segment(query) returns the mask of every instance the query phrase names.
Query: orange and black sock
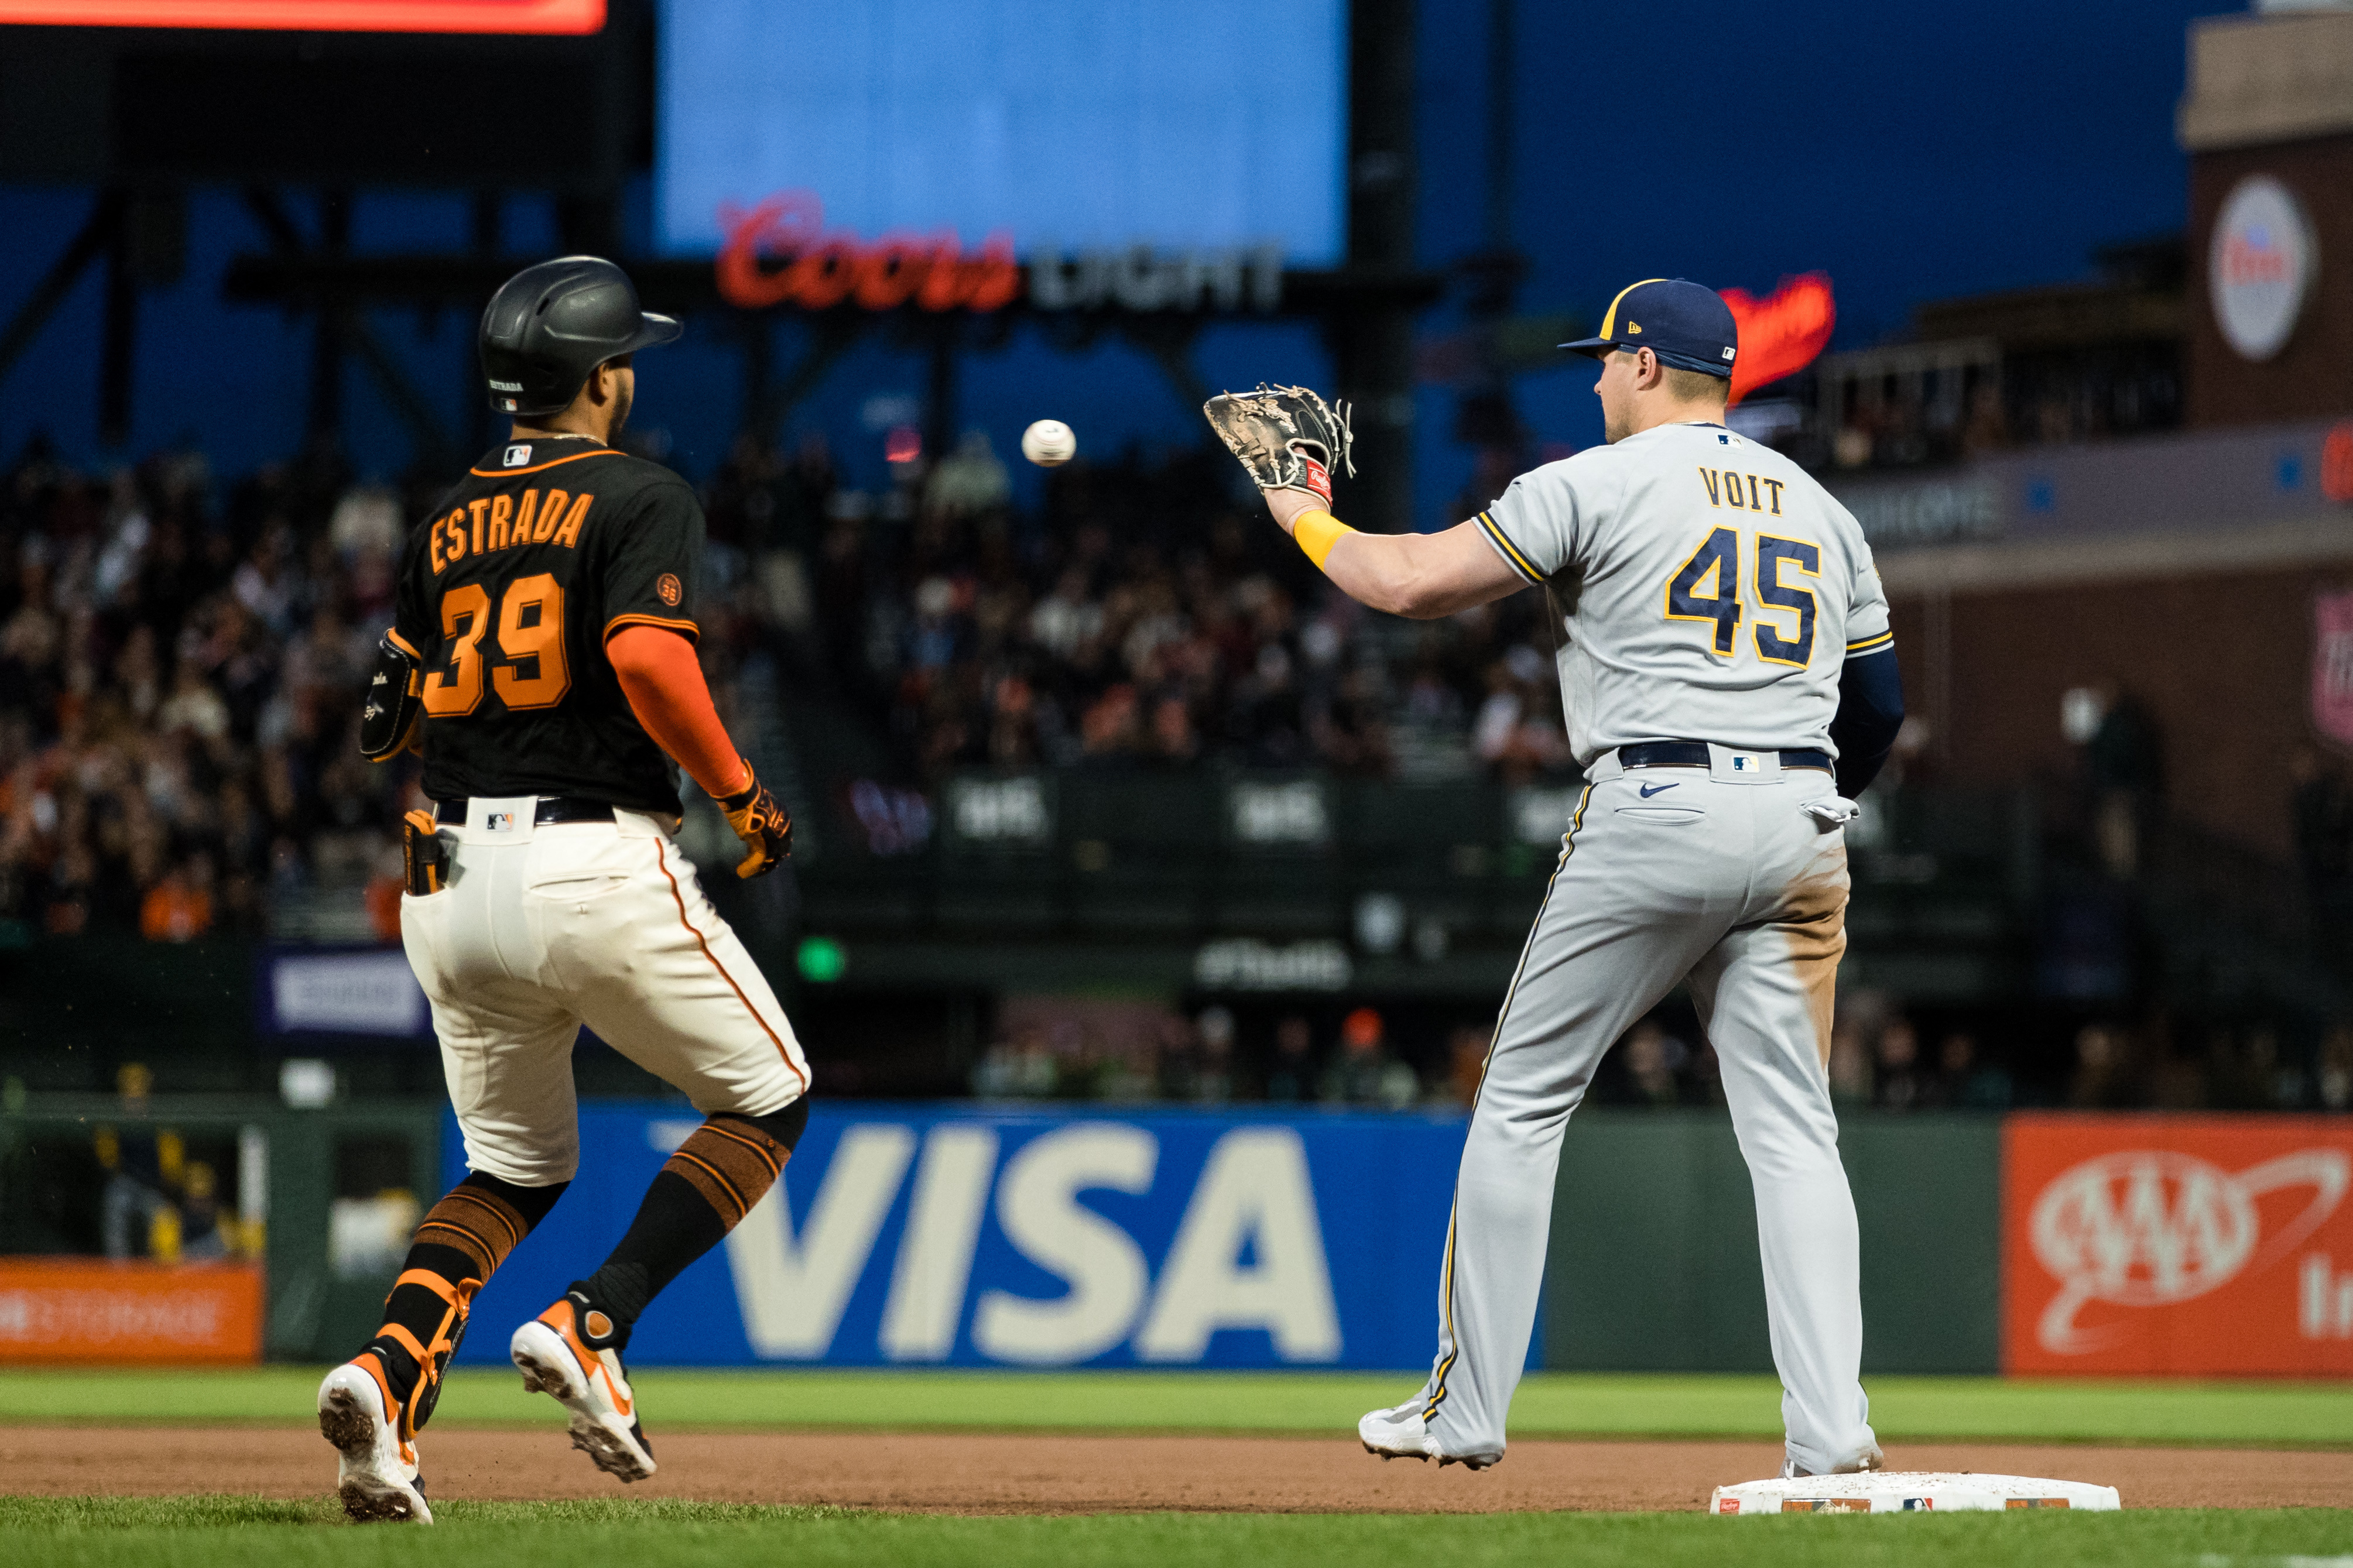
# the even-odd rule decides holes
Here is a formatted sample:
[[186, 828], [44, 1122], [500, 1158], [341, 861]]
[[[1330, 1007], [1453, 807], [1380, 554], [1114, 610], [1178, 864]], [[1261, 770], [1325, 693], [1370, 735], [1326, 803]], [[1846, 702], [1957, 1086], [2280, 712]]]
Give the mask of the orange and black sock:
[[653, 1181], [628, 1232], [602, 1267], [571, 1288], [614, 1320], [613, 1343], [625, 1346], [631, 1327], [649, 1302], [689, 1265], [719, 1244], [763, 1197], [781, 1172], [807, 1121], [807, 1102], [801, 1099], [780, 1111], [756, 1118], [723, 1113], [711, 1116], [670, 1159]]
[[438, 1396], [440, 1374], [462, 1339], [472, 1296], [554, 1204], [568, 1184], [526, 1188], [476, 1172], [444, 1196], [420, 1223], [400, 1276], [386, 1300], [383, 1326], [364, 1350], [376, 1352], [394, 1395], [405, 1403], [409, 1435], [424, 1425]]

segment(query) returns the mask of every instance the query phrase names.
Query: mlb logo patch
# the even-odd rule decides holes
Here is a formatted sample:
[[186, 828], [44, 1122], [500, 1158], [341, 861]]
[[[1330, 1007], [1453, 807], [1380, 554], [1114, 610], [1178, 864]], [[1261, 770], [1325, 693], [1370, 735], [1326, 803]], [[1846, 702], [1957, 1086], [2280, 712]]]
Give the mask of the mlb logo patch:
[[515, 815], [512, 812], [494, 812], [486, 814], [485, 822], [486, 830], [494, 833], [505, 833], [513, 831], [515, 826]]
[[1755, 771], [1757, 766], [1757, 759], [1750, 755], [1736, 753], [1730, 757], [1732, 771], [1736, 773], [1743, 772]]
[[507, 447], [504, 454], [502, 466], [506, 468], [517, 468], [529, 465], [532, 448], [528, 444], [516, 444]]
[[1933, 1498], [1923, 1497], [1902, 1499], [1901, 1507], [1905, 1511], [1925, 1510], [1933, 1510], [1934, 1505]]

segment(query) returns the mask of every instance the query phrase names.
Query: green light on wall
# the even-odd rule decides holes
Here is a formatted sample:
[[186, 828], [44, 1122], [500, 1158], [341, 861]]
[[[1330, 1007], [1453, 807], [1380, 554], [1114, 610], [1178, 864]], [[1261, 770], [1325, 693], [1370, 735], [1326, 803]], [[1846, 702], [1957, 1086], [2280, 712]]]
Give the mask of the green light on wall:
[[796, 963], [799, 973], [806, 980], [815, 984], [828, 984], [839, 980], [845, 972], [847, 962], [846, 952], [840, 942], [829, 937], [813, 936], [805, 939], [798, 947]]

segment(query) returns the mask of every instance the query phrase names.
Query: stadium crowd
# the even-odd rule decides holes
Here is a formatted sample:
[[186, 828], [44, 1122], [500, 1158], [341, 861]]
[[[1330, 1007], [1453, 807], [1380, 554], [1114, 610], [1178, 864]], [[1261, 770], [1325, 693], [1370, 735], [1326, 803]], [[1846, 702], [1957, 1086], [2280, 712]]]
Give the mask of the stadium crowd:
[[261, 931], [270, 899], [322, 877], [363, 879], [381, 862], [407, 770], [373, 771], [355, 752], [353, 730], [375, 638], [388, 619], [395, 554], [405, 532], [402, 499], [385, 489], [353, 485], [341, 463], [322, 450], [217, 488], [202, 454], [172, 450], [105, 478], [65, 467], [37, 438], [0, 476], [0, 916], [52, 934], [133, 927], [153, 940], [185, 940], [215, 930]]
[[725, 462], [709, 490], [713, 557], [725, 579], [752, 572], [751, 614], [799, 646], [804, 671], [859, 710], [885, 714], [902, 763], [926, 779], [971, 764], [1180, 768], [1213, 760], [1264, 767], [1319, 766], [1364, 776], [1462, 773], [1485, 765], [1518, 776], [1567, 766], [1553, 668], [1538, 607], [1520, 601], [1420, 626], [1377, 618], [1329, 587], [1234, 488], [1235, 470], [1221, 454], [1192, 452], [1057, 469], [1037, 516], [1015, 510], [1006, 468], [976, 432], [930, 468], [907, 462], [880, 494], [841, 487], [820, 442], [786, 456], [745, 442]]
[[[1551, 666], [1534, 609], [1515, 605], [1426, 627], [1379, 622], [1335, 594], [1237, 506], [1223, 463], [1192, 456], [1067, 468], [1055, 476], [1041, 518], [1017, 515], [1003, 467], [976, 437], [939, 462], [902, 464], [879, 493], [843, 485], [821, 440], [786, 453], [742, 443], [707, 487], [711, 535], [702, 647], [724, 713], [733, 675], [749, 654], [770, 653], [801, 689], [881, 720], [902, 770], [926, 782], [968, 763], [1173, 768], [1215, 762], [1442, 776], [1487, 766], [1520, 776], [1567, 765]], [[441, 476], [419, 475], [405, 492], [360, 481], [323, 447], [223, 485], [197, 451], [170, 450], [107, 477], [75, 470], [36, 438], [0, 474], [0, 918], [50, 934], [133, 928], [158, 941], [268, 928], [271, 908], [314, 888], [366, 888], [383, 930], [396, 929], [390, 829], [416, 778], [413, 763], [374, 768], [358, 758], [353, 725], [408, 521], [429, 508]]]

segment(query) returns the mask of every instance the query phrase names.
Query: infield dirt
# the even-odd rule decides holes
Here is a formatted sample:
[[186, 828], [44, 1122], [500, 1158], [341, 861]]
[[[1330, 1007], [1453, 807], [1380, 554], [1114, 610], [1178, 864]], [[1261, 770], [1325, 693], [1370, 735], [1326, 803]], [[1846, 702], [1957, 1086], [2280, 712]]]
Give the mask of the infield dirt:
[[[1485, 1472], [1373, 1458], [1347, 1439], [1072, 1435], [679, 1433], [654, 1436], [660, 1473], [626, 1492], [571, 1449], [561, 1429], [428, 1433], [424, 1453], [428, 1497], [529, 1501], [622, 1495], [730, 1502], [835, 1505], [951, 1513], [1069, 1513], [1113, 1510], [1425, 1512], [1700, 1510], [1715, 1485], [1770, 1476], [1780, 1463], [1778, 1445], [1750, 1442], [1516, 1442], [1504, 1463]], [[167, 1495], [223, 1492], [299, 1499], [332, 1491], [335, 1458], [316, 1435], [304, 1430], [0, 1426], [0, 1491], [29, 1495]], [[2118, 1487], [2126, 1508], [2353, 1506], [2353, 1453], [2319, 1451], [1910, 1443], [1890, 1446], [1890, 1465], [1909, 1469], [1978, 1470], [2088, 1480]]]

